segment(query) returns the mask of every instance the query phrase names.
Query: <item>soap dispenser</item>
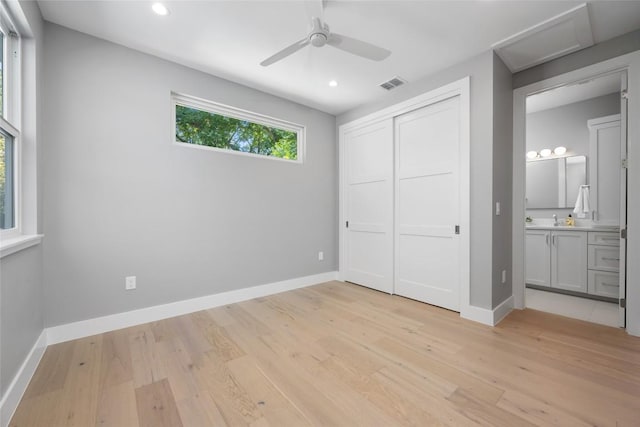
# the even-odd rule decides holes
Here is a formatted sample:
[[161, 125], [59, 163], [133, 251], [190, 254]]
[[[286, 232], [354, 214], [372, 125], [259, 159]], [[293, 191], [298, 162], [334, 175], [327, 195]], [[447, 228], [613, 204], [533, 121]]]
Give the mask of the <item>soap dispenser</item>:
[[575, 226], [575, 222], [574, 219], [570, 213], [567, 218], [565, 220], [565, 225], [568, 226]]

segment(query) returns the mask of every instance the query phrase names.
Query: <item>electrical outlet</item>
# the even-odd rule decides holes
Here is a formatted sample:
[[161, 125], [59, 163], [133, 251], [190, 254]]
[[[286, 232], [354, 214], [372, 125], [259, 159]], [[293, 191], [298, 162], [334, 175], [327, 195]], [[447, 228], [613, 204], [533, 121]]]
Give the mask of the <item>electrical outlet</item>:
[[127, 276], [125, 279], [125, 289], [128, 290], [132, 290], [136, 289], [136, 276]]
[[319, 261], [323, 261], [324, 259], [324, 254], [321, 250], [319, 253], [318, 251], [318, 259]]
[[506, 279], [507, 279], [506, 275], [507, 271], [506, 270], [502, 270], [502, 275], [501, 279], [503, 284], [506, 283]]

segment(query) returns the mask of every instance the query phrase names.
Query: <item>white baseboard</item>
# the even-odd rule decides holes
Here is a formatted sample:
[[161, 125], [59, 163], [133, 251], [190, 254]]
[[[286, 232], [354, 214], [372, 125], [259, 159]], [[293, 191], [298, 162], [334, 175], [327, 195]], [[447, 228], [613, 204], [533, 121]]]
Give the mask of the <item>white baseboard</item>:
[[469, 305], [461, 310], [460, 316], [465, 319], [481, 323], [489, 326], [493, 326], [493, 314], [492, 310], [486, 309], [480, 307], [474, 306]]
[[76, 322], [52, 327], [46, 329], [47, 341], [49, 345], [115, 330], [168, 318], [229, 304], [235, 303], [305, 287], [337, 279], [337, 271], [324, 273], [277, 282], [200, 297], [101, 317]]
[[514, 306], [514, 299], [513, 295], [512, 295], [500, 304], [495, 308], [493, 310], [493, 325], [497, 325], [501, 321], [513, 310]]
[[41, 359], [46, 349], [47, 343], [47, 337], [46, 330], [43, 330], [24, 361], [0, 402], [0, 426], [7, 427], [31, 379], [34, 374]]
[[492, 310], [474, 306], [468, 306], [463, 309], [460, 314], [462, 318], [463, 318], [477, 322], [490, 326], [495, 326], [512, 311], [514, 302], [513, 296], [512, 295]]

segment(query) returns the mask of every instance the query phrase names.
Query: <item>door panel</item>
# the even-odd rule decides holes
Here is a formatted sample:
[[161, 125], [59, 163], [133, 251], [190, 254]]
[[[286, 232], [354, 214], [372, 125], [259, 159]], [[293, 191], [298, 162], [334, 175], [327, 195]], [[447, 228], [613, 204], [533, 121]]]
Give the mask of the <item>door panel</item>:
[[525, 283], [541, 286], [550, 286], [550, 267], [550, 232], [545, 230], [527, 230], [526, 235], [526, 242], [525, 252], [526, 256], [525, 279]]
[[455, 232], [460, 216], [460, 178], [459, 163], [460, 125], [459, 97], [455, 97], [397, 117], [395, 123], [396, 157], [396, 191], [398, 195], [396, 202], [396, 293], [415, 299], [454, 310], [459, 310], [460, 274], [460, 240]]
[[568, 231], [566, 232], [554, 231], [551, 234], [552, 239], [551, 254], [551, 261], [552, 269], [551, 286], [557, 288], [579, 292], [586, 293], [588, 289], [587, 282], [587, 233], [578, 231]]
[[346, 233], [345, 246], [345, 280], [385, 292], [393, 293], [393, 177], [393, 132], [392, 119], [352, 130], [344, 135], [345, 183], [344, 217], [348, 223], [348, 227], [344, 224]]

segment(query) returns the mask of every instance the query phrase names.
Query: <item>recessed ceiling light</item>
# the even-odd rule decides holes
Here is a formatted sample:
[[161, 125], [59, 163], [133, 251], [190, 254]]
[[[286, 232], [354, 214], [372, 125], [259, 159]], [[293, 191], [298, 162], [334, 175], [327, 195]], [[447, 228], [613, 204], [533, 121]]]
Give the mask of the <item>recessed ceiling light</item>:
[[328, 85], [331, 87], [336, 87], [338, 86], [338, 82], [336, 80], [333, 80], [329, 81]]
[[165, 6], [161, 3], [154, 3], [152, 6], [152, 10], [157, 14], [163, 16], [168, 15], [169, 11], [166, 6]]

